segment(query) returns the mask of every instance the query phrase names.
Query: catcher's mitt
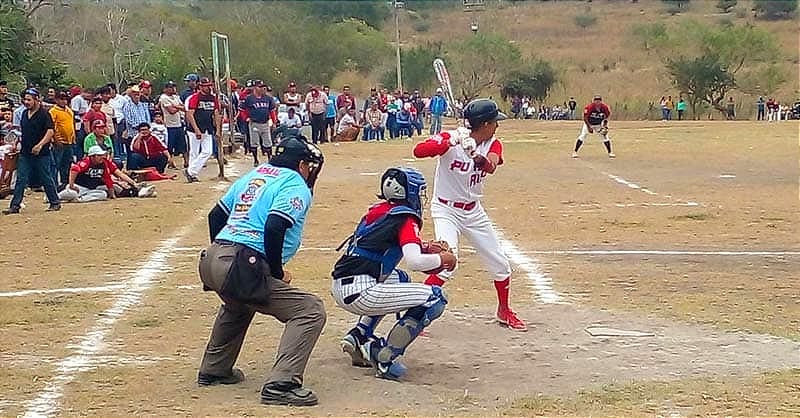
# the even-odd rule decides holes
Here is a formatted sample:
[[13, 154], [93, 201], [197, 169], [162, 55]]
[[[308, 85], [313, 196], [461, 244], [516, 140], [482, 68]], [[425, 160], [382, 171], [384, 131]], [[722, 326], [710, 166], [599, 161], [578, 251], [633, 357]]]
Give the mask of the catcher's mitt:
[[426, 254], [438, 254], [442, 252], [452, 252], [447, 242], [442, 240], [438, 241], [430, 240], [432, 241], [424, 241], [422, 244], [422, 252]]

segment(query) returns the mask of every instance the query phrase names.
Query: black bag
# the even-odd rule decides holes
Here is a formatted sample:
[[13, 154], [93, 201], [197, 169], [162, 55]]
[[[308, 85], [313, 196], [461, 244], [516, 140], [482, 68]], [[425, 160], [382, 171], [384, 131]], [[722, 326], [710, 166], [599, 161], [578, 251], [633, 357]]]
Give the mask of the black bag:
[[243, 245], [237, 245], [237, 251], [220, 290], [220, 295], [248, 304], [267, 305], [269, 301], [270, 291], [269, 280], [271, 280], [269, 268], [263, 256], [255, 250]]

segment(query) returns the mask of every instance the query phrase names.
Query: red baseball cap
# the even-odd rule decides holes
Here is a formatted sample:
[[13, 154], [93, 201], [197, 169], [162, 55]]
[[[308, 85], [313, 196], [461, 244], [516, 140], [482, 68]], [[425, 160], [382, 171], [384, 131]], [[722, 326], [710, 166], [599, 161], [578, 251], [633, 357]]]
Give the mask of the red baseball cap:
[[150, 81], [146, 80], [142, 80], [139, 85], [140, 88], [150, 88], [151, 86], [151, 85]]
[[92, 128], [102, 127], [106, 127], [107, 126], [104, 120], [95, 120], [92, 124]]

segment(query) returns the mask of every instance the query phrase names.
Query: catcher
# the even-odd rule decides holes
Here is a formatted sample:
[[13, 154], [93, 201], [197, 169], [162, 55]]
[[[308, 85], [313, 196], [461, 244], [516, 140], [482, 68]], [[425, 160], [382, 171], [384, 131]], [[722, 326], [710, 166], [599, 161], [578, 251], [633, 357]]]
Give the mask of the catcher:
[[587, 105], [584, 109], [583, 117], [584, 123], [572, 154], [572, 158], [578, 158], [578, 152], [588, 134], [597, 133], [603, 140], [604, 145], [607, 151], [609, 158], [615, 158], [615, 154], [612, 152], [611, 141], [608, 135], [608, 120], [611, 114], [609, 106], [603, 102], [601, 96], [595, 95], [592, 102]]
[[[406, 367], [397, 361], [422, 330], [443, 313], [447, 300], [441, 287], [410, 282], [408, 274], [396, 268], [401, 259], [405, 259], [406, 264], [410, 269], [431, 274], [455, 268], [457, 259], [444, 242], [423, 242], [420, 237], [426, 182], [421, 173], [413, 168], [390, 168], [382, 175], [379, 198], [383, 200], [371, 206], [358, 225], [354, 233], [338, 249], [347, 245], [346, 251], [336, 263], [333, 271], [332, 296], [339, 306], [349, 312], [361, 316], [357, 324], [341, 341], [342, 350], [350, 355], [353, 366], [374, 367], [377, 377], [398, 380], [406, 371]], [[374, 337], [375, 327], [386, 314], [397, 314], [399, 319], [385, 339]]]

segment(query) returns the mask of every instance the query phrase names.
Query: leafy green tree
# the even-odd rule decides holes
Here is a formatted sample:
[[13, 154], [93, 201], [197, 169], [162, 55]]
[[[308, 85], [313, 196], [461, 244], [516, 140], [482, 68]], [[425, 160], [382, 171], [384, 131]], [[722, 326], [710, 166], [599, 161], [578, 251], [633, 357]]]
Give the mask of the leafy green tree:
[[655, 22], [657, 23], [641, 24], [635, 25], [632, 31], [633, 36], [638, 39], [643, 48], [648, 51], [662, 47], [669, 42], [669, 37], [666, 25], [660, 22]]
[[466, 102], [479, 96], [482, 92], [502, 86], [509, 74], [520, 67], [522, 63], [521, 53], [518, 47], [500, 35], [480, 33], [452, 43], [447, 46], [446, 62], [451, 79], [453, 89], [460, 92], [460, 97]]
[[528, 96], [537, 100], [541, 101], [547, 98], [550, 90], [558, 80], [557, 73], [550, 63], [544, 60], [535, 60], [524, 67], [509, 74], [501, 90], [501, 97], [505, 100], [509, 97], [517, 96], [519, 97]]
[[693, 58], [680, 57], [675, 59], [668, 59], [667, 67], [673, 79], [673, 83], [680, 91], [688, 96], [688, 101], [692, 109], [693, 116], [698, 119], [697, 107], [699, 103], [705, 102], [722, 112], [726, 112], [723, 101], [730, 90], [736, 87], [734, 76], [726, 68], [718, 56], [712, 54]]
[[6, 77], [24, 67], [28, 60], [30, 51], [28, 47], [33, 35], [33, 30], [23, 9], [11, 2], [4, 1], [0, 1], [0, 77]]
[[770, 20], [791, 19], [798, 8], [798, 0], [754, 0], [754, 9], [759, 17], [763, 19]]
[[[419, 89], [424, 92], [430, 92], [437, 83], [437, 79], [432, 64], [435, 59], [443, 55], [443, 47], [441, 42], [432, 42], [424, 45], [417, 46], [401, 54], [401, 65], [402, 69], [403, 85], [409, 89]], [[381, 79], [382, 85], [390, 87], [396, 85], [396, 70], [393, 66], [391, 69], [385, 72]]]
[[318, 18], [323, 21], [332, 22], [330, 21], [338, 22], [353, 19], [363, 20], [366, 24], [375, 28], [380, 28], [385, 20], [389, 15], [391, 11], [390, 7], [385, 1], [307, 1], [299, 3], [306, 11], [310, 15]]

